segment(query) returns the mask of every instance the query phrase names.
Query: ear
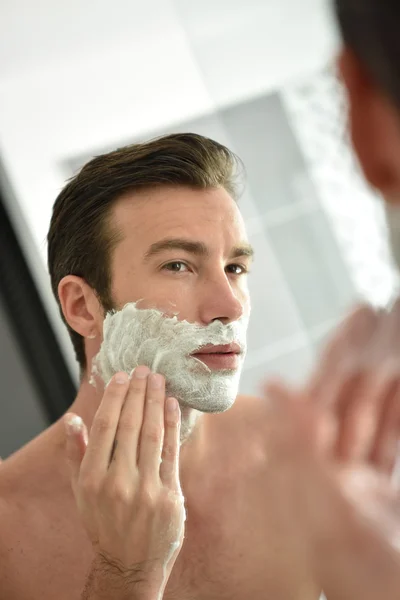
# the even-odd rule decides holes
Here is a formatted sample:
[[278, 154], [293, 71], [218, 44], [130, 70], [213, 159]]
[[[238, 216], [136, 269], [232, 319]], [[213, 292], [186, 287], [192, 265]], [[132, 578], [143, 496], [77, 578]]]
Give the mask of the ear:
[[99, 335], [101, 331], [103, 318], [103, 311], [100, 303], [93, 289], [80, 277], [70, 275], [63, 278], [60, 282], [58, 288], [58, 293], [60, 302], [65, 319], [71, 328], [83, 337], [90, 337]]
[[367, 180], [387, 197], [398, 197], [400, 190], [400, 112], [374, 81], [356, 55], [350, 49], [344, 49], [339, 58], [339, 67], [343, 80], [348, 92], [350, 127], [352, 142]]

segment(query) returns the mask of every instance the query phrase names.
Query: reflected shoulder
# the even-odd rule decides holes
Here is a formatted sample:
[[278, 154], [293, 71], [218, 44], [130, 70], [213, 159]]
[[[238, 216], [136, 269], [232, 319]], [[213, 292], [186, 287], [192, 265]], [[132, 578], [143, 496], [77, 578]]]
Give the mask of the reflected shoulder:
[[237, 410], [241, 412], [246, 413], [250, 416], [253, 415], [260, 414], [263, 409], [264, 403], [265, 402], [263, 398], [259, 396], [240, 394], [237, 398], [235, 404]]
[[238, 425], [245, 427], [250, 427], [254, 430], [259, 429], [265, 417], [265, 401], [261, 396], [259, 397], [251, 395], [241, 394], [237, 398], [234, 407], [229, 412], [231, 417], [236, 423]]

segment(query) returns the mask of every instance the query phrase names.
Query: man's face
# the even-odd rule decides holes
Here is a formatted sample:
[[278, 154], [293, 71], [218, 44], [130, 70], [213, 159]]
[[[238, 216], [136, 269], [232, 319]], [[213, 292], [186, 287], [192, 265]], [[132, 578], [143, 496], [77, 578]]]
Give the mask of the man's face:
[[243, 220], [236, 204], [224, 189], [195, 190], [182, 187], [172, 187], [145, 191], [124, 197], [116, 204], [113, 215], [114, 222], [124, 237], [114, 251], [112, 259], [112, 296], [116, 307], [121, 308], [127, 303], [141, 300], [140, 308], [156, 308], [170, 315], [178, 314], [178, 319], [206, 326], [217, 319], [225, 324], [235, 321], [249, 313], [249, 296], [246, 274], [251, 262], [250, 250]]
[[106, 316], [103, 328], [104, 339], [94, 364], [106, 384], [118, 369], [129, 373], [141, 363], [165, 376], [168, 394], [176, 397], [181, 405], [205, 412], [220, 412], [229, 409], [235, 400], [246, 349], [246, 331], [250, 307], [246, 277], [251, 261], [252, 250], [247, 241], [243, 220], [235, 203], [224, 189], [197, 191], [185, 188], [162, 188], [119, 200], [114, 212], [114, 220], [123, 237], [112, 256], [112, 296], [117, 311]]

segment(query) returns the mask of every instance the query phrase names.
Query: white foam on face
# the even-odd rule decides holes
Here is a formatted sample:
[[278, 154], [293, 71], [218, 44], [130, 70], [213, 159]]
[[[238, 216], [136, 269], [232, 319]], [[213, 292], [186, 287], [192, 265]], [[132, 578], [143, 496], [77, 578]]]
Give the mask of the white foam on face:
[[[177, 316], [170, 317], [155, 309], [139, 309], [136, 303], [129, 303], [121, 310], [107, 314], [103, 326], [103, 341], [99, 352], [93, 362], [93, 372], [99, 374], [106, 385], [117, 371], [124, 371], [130, 374], [138, 365], [146, 365], [154, 372], [162, 374], [166, 380], [167, 395], [175, 397], [181, 406], [196, 409], [202, 412], [223, 412], [231, 407], [237, 396], [240, 377], [246, 350], [246, 334], [248, 323], [248, 316], [226, 325], [219, 321], [215, 321], [206, 326], [178, 320]], [[242, 350], [239, 360], [239, 368], [232, 370], [211, 370], [201, 361], [190, 355], [206, 345], [223, 345], [237, 342]]]

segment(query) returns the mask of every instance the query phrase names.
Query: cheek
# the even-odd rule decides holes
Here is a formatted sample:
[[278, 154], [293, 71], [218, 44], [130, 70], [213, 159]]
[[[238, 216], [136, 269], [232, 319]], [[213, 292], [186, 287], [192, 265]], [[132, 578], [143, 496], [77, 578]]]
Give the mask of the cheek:
[[123, 290], [120, 289], [118, 295], [114, 296], [118, 301], [118, 307], [123, 308], [127, 303], [136, 302], [139, 309], [156, 309], [171, 317], [181, 312], [186, 314], [186, 306], [193, 304], [192, 299], [188, 293], [183, 290], [178, 286], [167, 285], [160, 282], [155, 283], [149, 279], [136, 285], [125, 286]]
[[128, 303], [140, 301], [140, 308], [149, 308], [156, 307], [157, 302], [161, 291], [162, 298], [162, 288], [154, 282], [148, 274], [137, 269], [133, 268], [129, 269], [115, 269], [112, 284], [112, 295], [114, 302], [118, 308], [122, 308]]
[[116, 308], [122, 309], [127, 303], [137, 302], [140, 309], [157, 309], [169, 316], [173, 316], [178, 313], [190, 320], [192, 316], [193, 308], [198, 303], [198, 290], [196, 286], [197, 279], [189, 276], [185, 277], [152, 273], [138, 269], [121, 270], [115, 268], [112, 286], [112, 295]]

